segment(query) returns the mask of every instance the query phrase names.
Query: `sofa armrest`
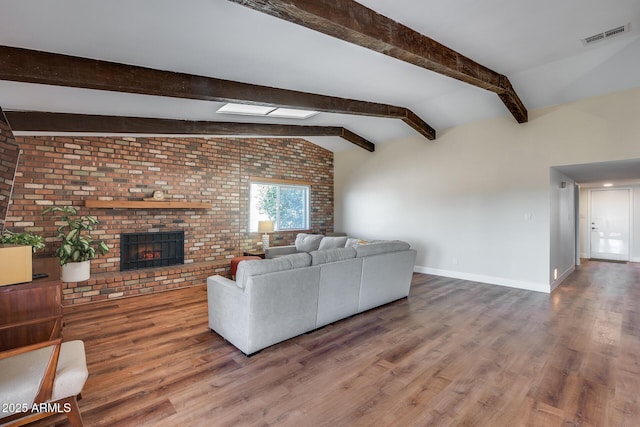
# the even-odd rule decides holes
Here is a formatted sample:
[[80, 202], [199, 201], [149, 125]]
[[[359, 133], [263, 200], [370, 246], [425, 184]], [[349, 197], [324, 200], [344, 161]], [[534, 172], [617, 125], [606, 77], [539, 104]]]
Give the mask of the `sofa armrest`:
[[208, 277], [207, 282], [208, 286], [209, 284], [213, 285], [215, 283], [219, 283], [223, 286], [228, 287], [238, 287], [235, 281], [223, 276], [217, 275], [213, 276]]
[[219, 334], [242, 350], [247, 346], [247, 332], [249, 313], [248, 295], [236, 285], [236, 282], [225, 277], [217, 275], [208, 277], [207, 282], [208, 306], [208, 318], [209, 328], [215, 331]]
[[289, 245], [287, 246], [282, 246], [272, 247], [265, 249], [265, 258], [268, 259], [276, 258], [282, 256], [299, 253], [294, 245]]

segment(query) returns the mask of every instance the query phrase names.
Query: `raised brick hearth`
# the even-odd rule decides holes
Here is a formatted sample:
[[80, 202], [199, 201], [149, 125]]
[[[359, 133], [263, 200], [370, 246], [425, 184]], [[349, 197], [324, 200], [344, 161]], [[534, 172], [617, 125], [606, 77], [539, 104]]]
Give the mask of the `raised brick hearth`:
[[[176, 138], [39, 137], [15, 137], [23, 150], [6, 226], [15, 231], [25, 230], [43, 234], [47, 240], [47, 255], [53, 254], [56, 225], [53, 217], [41, 215], [42, 208], [51, 205], [74, 205], [80, 213], [97, 216], [101, 223], [93, 236], [105, 240], [112, 248], [110, 253], [92, 261], [92, 278], [87, 282], [65, 284], [63, 291], [65, 304], [74, 304], [142, 294], [186, 286], [204, 284], [207, 276], [214, 274], [229, 274], [229, 260], [246, 250], [258, 248], [259, 234], [247, 232], [249, 179], [255, 177], [312, 182], [312, 232], [324, 233], [333, 231], [333, 154], [304, 140], [292, 139]], [[177, 230], [185, 231], [184, 265], [120, 272], [120, 233]], [[110, 209], [86, 208], [83, 204], [86, 199], [137, 200], [150, 196], [154, 190], [163, 190], [171, 199], [212, 203], [209, 209]], [[296, 233], [275, 233], [271, 237], [272, 245], [291, 244]]]
[[228, 275], [229, 265], [228, 261], [212, 261], [208, 262], [201, 262], [184, 265], [134, 270], [121, 272], [93, 273], [91, 278], [85, 282], [69, 283], [63, 284], [63, 298], [65, 305], [92, 302], [151, 293], [206, 283], [206, 277], [215, 274]]

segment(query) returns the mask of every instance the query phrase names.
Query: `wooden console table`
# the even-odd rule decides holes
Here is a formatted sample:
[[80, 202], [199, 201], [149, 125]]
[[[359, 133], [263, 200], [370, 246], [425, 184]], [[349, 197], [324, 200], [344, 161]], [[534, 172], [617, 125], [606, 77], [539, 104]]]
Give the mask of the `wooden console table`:
[[33, 273], [47, 273], [47, 277], [20, 284], [0, 286], [0, 351], [24, 346], [56, 338], [51, 336], [52, 332], [56, 330], [56, 324], [62, 322], [62, 299], [60, 273], [60, 269], [57, 258], [35, 259], [33, 261]]

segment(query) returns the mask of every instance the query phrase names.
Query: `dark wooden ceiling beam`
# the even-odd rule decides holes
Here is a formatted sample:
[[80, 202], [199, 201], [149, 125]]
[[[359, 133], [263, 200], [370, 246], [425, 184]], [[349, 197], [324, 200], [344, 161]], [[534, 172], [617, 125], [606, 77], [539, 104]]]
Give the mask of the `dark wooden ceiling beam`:
[[325, 136], [338, 136], [370, 152], [375, 151], [375, 144], [342, 127], [330, 126], [309, 126], [255, 123], [196, 121], [136, 117], [92, 115], [27, 111], [4, 111], [13, 131], [34, 132], [71, 132], [121, 134], [167, 134], [225, 136], [253, 136], [296, 137]]
[[528, 118], [527, 110], [506, 77], [413, 30], [352, 0], [229, 0], [253, 9], [375, 51], [496, 93], [514, 117], [520, 123], [527, 122]]
[[208, 77], [173, 72], [85, 58], [5, 46], [0, 46], [0, 80], [32, 83], [179, 98], [224, 102], [235, 102], [314, 110], [322, 112], [400, 119], [427, 138], [433, 140], [436, 136], [435, 130], [407, 108], [384, 104], [282, 89]]

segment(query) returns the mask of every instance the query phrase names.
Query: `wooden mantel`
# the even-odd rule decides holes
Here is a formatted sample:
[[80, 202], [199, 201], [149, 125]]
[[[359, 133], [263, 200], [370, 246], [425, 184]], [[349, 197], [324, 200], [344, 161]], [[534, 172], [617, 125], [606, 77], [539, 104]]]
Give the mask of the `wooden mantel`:
[[91, 208], [120, 209], [208, 209], [212, 207], [212, 203], [199, 202], [177, 201], [166, 200], [158, 201], [150, 201], [106, 200], [84, 200], [84, 206]]

